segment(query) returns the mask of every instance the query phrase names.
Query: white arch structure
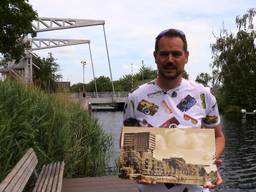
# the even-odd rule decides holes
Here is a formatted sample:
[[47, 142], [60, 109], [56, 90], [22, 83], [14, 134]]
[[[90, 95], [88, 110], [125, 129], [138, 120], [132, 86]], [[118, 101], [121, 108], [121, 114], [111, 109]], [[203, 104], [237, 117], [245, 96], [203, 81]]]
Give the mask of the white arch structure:
[[[32, 66], [33, 65], [32, 60], [32, 51], [36, 50], [66, 46], [82, 44], [89, 44], [90, 57], [93, 73], [95, 85], [96, 93], [97, 95], [97, 89], [94, 70], [92, 57], [90, 45], [90, 41], [88, 40], [61, 39], [53, 39], [33, 38], [29, 39], [31, 46], [31, 50], [26, 50], [26, 55], [17, 66], [14, 62], [9, 63], [7, 69], [2, 69], [1, 72], [5, 72], [6, 70], [13, 73], [17, 76], [19, 75], [14, 69], [24, 68], [24, 78], [27, 83], [32, 83], [32, 77], [33, 73]], [[32, 25], [33, 29], [37, 32], [41, 32], [58, 30], [74, 28], [86, 27], [98, 25], [102, 25], [103, 27], [104, 37], [107, 55], [108, 64], [110, 73], [111, 82], [112, 84], [113, 96], [114, 98], [115, 92], [113, 82], [112, 72], [111, 67], [108, 48], [106, 36], [105, 25], [105, 20], [93, 20], [81, 19], [59, 18], [55, 18], [41, 17], [37, 20], [33, 20]]]
[[[96, 79], [95, 74], [94, 67], [91, 50], [90, 44], [90, 40], [81, 40], [75, 39], [77, 40], [71, 39], [57, 39], [39, 38], [32, 38], [30, 41], [31, 47], [31, 51], [41, 50], [44, 49], [55, 48], [59, 47], [75, 45], [84, 44], [88, 44], [90, 56], [90, 60], [92, 67], [93, 76], [95, 89], [96, 95], [98, 98], [98, 93]], [[33, 72], [34, 71], [29, 72], [32, 74]], [[32, 78], [32, 75], [31, 76]]]

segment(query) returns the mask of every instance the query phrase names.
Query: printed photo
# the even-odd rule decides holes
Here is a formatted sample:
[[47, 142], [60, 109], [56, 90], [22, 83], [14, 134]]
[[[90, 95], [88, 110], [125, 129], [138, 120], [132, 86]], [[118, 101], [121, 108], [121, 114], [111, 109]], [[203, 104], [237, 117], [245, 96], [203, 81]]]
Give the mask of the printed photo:
[[202, 185], [209, 181], [213, 183], [216, 180], [217, 168], [214, 163], [215, 159], [215, 140], [214, 129], [179, 128], [154, 128], [132, 127], [125, 127], [122, 129], [121, 140], [121, 146], [119, 170], [119, 175], [121, 178], [141, 180], [146, 180], [150, 182], [165, 183], [190, 184]]

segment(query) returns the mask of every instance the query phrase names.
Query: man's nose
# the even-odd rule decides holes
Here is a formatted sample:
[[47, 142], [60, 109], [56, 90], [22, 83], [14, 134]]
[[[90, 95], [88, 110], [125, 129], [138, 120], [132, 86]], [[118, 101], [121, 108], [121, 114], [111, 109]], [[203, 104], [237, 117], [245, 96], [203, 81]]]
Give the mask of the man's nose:
[[173, 54], [170, 52], [168, 55], [168, 59], [169, 61], [173, 61], [174, 59]]

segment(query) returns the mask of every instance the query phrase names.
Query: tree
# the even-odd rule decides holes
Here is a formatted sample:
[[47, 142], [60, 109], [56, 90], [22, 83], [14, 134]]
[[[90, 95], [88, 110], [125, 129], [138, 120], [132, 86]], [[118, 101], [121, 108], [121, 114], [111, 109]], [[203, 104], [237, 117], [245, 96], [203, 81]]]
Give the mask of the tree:
[[[112, 87], [110, 78], [108, 77], [101, 76], [97, 78], [96, 77], [97, 87], [98, 92], [106, 92], [104, 91], [110, 92], [112, 91]], [[95, 91], [94, 81], [92, 80], [88, 85], [88, 91]], [[89, 86], [91, 87], [89, 90]]]
[[157, 72], [156, 70], [153, 70], [149, 67], [147, 67], [143, 64], [139, 70], [139, 73], [135, 74], [134, 77], [135, 79], [139, 81], [141, 80], [152, 79], [156, 78]]
[[84, 84], [82, 83], [76, 83], [78, 84], [73, 84], [70, 89], [71, 92], [82, 92], [83, 90], [83, 88]]
[[[142, 65], [142, 66], [139, 70], [139, 72], [133, 75], [129, 74], [122, 77], [120, 79], [113, 82], [114, 83], [115, 91], [128, 91], [128, 92], [134, 89], [140, 85], [144, 83], [148, 82], [156, 78], [157, 76], [157, 70], [153, 70], [149, 67]], [[113, 91], [112, 90], [111, 82], [108, 77], [100, 76], [100, 77], [96, 79], [97, 83], [97, 88], [99, 92]], [[95, 92], [94, 81], [92, 81], [85, 85], [87, 93], [88, 92]], [[78, 92], [83, 89], [82, 88], [82, 83], [77, 83], [79, 84], [72, 85], [71, 90], [73, 92]], [[183, 74], [182, 74], [184, 78], [188, 79], [188, 75], [185, 70]]]
[[255, 84], [256, 80], [256, 49], [254, 45], [254, 41], [256, 37], [255, 29], [253, 23], [253, 19], [256, 13], [256, 9], [250, 9], [247, 13], [242, 16], [237, 16], [236, 19], [237, 33], [232, 33], [223, 28], [220, 33], [219, 37], [216, 37], [216, 42], [212, 46], [213, 60], [212, 67], [214, 71], [215, 75], [222, 86], [222, 90], [221, 92], [224, 99], [226, 105], [234, 105], [251, 110], [256, 109], [256, 88]]
[[33, 57], [33, 63], [38, 67], [34, 67], [33, 76], [33, 80], [35, 85], [38, 86], [44, 90], [48, 92], [55, 92], [57, 87], [56, 81], [60, 79], [62, 76], [56, 73], [59, 71], [59, 66], [55, 61], [57, 60], [51, 55], [53, 54], [49, 53], [49, 57], [41, 59], [40, 57], [36, 58], [37, 57]]
[[207, 73], [200, 73], [196, 78], [195, 82], [196, 81], [199, 83], [203, 84], [205, 86], [209, 86], [209, 84], [212, 79], [212, 77]]
[[[125, 75], [117, 81], [116, 80], [114, 84], [115, 86], [115, 90], [118, 91], [127, 91], [127, 92], [131, 91], [134, 87], [134, 77], [131, 76], [133, 75]], [[133, 82], [132, 80], [133, 78]]]
[[27, 4], [28, 0], [1, 0], [0, 3], [0, 52], [3, 55], [4, 59], [8, 60], [15, 59], [17, 62], [21, 58], [24, 53], [24, 49], [29, 46], [28, 43], [24, 43], [24, 39], [30, 32], [33, 36], [35, 33], [32, 27], [32, 21], [37, 18], [37, 13], [33, 10], [31, 5]]
[[186, 79], [189, 79], [189, 74], [184, 70], [183, 74], [182, 72], [182, 77]]

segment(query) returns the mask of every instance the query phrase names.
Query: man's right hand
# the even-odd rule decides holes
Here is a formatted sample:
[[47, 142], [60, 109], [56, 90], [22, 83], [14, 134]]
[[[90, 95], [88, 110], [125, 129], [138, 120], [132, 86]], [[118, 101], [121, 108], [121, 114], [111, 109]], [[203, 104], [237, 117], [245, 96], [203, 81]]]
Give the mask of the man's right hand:
[[141, 180], [137, 180], [135, 181], [139, 184], [147, 184], [145, 185], [150, 184], [156, 184], [156, 181], [147, 179], [139, 179]]
[[208, 182], [202, 187], [211, 189], [215, 188], [223, 183], [223, 180], [220, 174], [219, 175], [219, 171], [217, 171], [216, 181], [214, 183], [210, 182]]

